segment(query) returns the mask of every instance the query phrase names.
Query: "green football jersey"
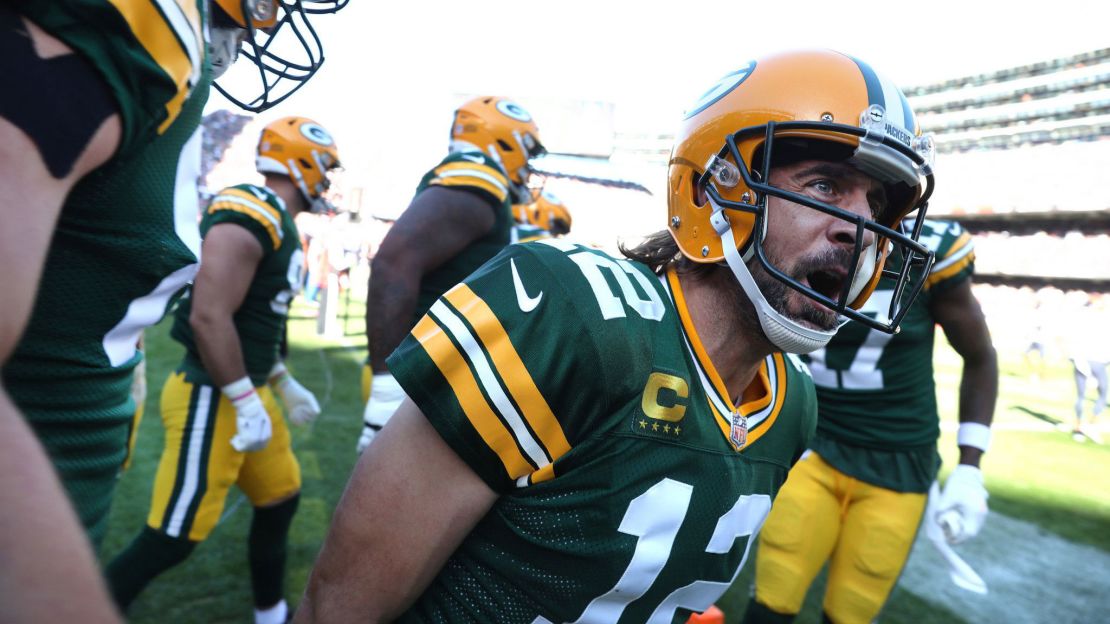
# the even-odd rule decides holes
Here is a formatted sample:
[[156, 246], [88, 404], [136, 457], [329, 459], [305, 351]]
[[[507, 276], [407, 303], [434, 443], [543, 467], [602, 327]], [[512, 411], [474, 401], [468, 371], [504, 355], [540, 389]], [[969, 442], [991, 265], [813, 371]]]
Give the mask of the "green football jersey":
[[[871, 483], [901, 491], [927, 491], [939, 466], [935, 446], [939, 433], [935, 385], [932, 366], [936, 323], [930, 312], [931, 301], [939, 293], [970, 278], [973, 272], [974, 251], [971, 237], [958, 223], [926, 220], [919, 241], [935, 253], [936, 260], [922, 292], [904, 316], [898, 334], [890, 335], [852, 322], [842, 328], [826, 348], [806, 356], [817, 388], [820, 416], [814, 450], [840, 470]], [[893, 294], [891, 280], [883, 278], [862, 310], [872, 315], [886, 314]]]
[[[271, 370], [278, 358], [278, 352], [288, 314], [290, 300], [300, 290], [304, 258], [296, 225], [281, 199], [267, 188], [246, 184], [226, 188], [212, 199], [201, 221], [200, 228], [202, 236], [217, 224], [232, 223], [245, 228], [253, 234], [262, 246], [263, 255], [242, 304], [233, 317], [248, 373], [254, 386], [264, 385]], [[176, 309], [171, 336], [185, 346], [186, 354], [180, 369], [186, 373], [186, 380], [192, 383], [210, 385], [214, 383], [204, 369], [189, 321], [191, 298], [187, 296], [182, 298]]]
[[388, 361], [390, 369], [443, 439], [501, 497], [454, 553], [425, 592], [399, 622], [603, 622], [608, 623], [685, 622], [691, 612], [705, 610], [730, 586], [791, 465], [801, 455], [815, 429], [816, 403], [812, 382], [799, 359], [778, 353], [767, 357], [736, 411], [689, 318], [679, 282], [673, 273], [659, 278], [645, 266], [559, 239], [510, 246], [435, 303]]
[[[9, 4], [83, 55], [104, 76], [117, 101], [123, 128], [122, 144], [111, 160], [79, 181], [64, 201], [47, 256], [36, 300], [25, 333], [3, 370], [4, 384], [46, 448], [77, 509], [78, 515], [94, 540], [102, 536], [119, 468], [126, 455], [129, 426], [136, 408], [130, 396], [132, 370], [142, 357], [135, 348], [142, 331], [162, 318], [172, 300], [195, 275], [200, 236], [197, 227], [197, 186], [201, 157], [200, 119], [210, 86], [200, 38], [202, 2], [173, 3], [175, 12], [163, 16], [151, 2], [94, 0], [20, 1]], [[165, 30], [167, 41], [149, 38]]]
[[486, 154], [479, 152], [451, 153], [437, 166], [425, 174], [416, 190], [415, 196], [432, 186], [466, 189], [483, 195], [496, 205], [495, 224], [490, 231], [438, 267], [422, 276], [413, 323], [426, 314], [431, 305], [445, 292], [465, 278], [509, 244], [512, 225], [510, 181], [499, 164]]
[[152, 137], [164, 134], [183, 110], [186, 99], [192, 90], [208, 91], [202, 79], [205, 59], [204, 18], [208, 2], [201, 0], [50, 0], [5, 0], [9, 6], [35, 23], [89, 61], [102, 77], [115, 98], [121, 118], [122, 134], [117, 157], [130, 155], [143, 150]]

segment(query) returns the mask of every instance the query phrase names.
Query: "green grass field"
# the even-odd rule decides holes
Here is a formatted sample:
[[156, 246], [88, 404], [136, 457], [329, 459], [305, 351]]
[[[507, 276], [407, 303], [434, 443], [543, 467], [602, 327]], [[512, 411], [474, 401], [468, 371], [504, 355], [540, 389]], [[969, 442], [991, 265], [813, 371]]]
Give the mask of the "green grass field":
[[[1042, 531], [1110, 553], [1110, 490], [1104, 486], [1104, 475], [1110, 473], [1110, 447], [1075, 443], [1068, 433], [1055, 430], [1050, 423], [1070, 420], [1074, 389], [1067, 363], [1051, 362], [1039, 383], [1032, 382], [1019, 358], [1003, 353], [1001, 384], [993, 446], [984, 463], [992, 510], [1038, 525]], [[323, 406], [323, 414], [310, 428], [292, 428], [294, 446], [302, 468], [304, 490], [291, 535], [286, 595], [292, 605], [296, 605], [356, 456], [353, 448], [361, 427], [360, 366], [365, 353], [361, 301], [351, 301], [345, 335], [326, 338], [317, 335], [313, 308], [296, 304], [290, 324], [290, 369], [301, 382], [314, 391]], [[251, 510], [240, 492], [233, 489], [218, 528], [185, 563], [156, 580], [134, 604], [129, 615], [132, 622], [249, 622], [252, 610], [245, 548]], [[150, 499], [150, 488], [163, 442], [158, 403], [161, 384], [180, 358], [181, 348], [168, 338], [168, 320], [147, 332], [149, 394], [133, 467], [120, 479], [109, 528], [101, 553], [104, 563], [124, 547], [144, 523]], [[897, 587], [884, 615], [883, 622], [932, 623], [965, 621], [956, 614]], [[937, 350], [938, 392], [943, 421], [955, 423], [955, 390], [959, 377], [959, 358], [943, 343]], [[738, 583], [719, 603], [733, 621], [746, 602], [752, 566], [748, 564]], [[819, 622], [819, 578], [799, 622]], [[954, 429], [946, 428], [940, 443], [947, 471], [955, 460]]]

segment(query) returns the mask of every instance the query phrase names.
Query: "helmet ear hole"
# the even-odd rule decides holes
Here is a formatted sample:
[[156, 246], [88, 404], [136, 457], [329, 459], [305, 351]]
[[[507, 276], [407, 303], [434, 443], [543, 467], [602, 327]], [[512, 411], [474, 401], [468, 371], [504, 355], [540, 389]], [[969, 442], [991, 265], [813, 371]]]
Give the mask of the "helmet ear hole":
[[700, 177], [696, 172], [692, 172], [690, 178], [690, 184], [693, 204], [699, 208], [705, 206], [708, 201], [708, 197], [704, 189], [698, 184], [698, 180]]
[[312, 167], [312, 163], [303, 158], [300, 158], [299, 161], [301, 166], [306, 169], [311, 169]]
[[501, 150], [506, 151], [514, 151], [511, 145], [507, 142], [501, 139], [497, 139], [497, 143]]

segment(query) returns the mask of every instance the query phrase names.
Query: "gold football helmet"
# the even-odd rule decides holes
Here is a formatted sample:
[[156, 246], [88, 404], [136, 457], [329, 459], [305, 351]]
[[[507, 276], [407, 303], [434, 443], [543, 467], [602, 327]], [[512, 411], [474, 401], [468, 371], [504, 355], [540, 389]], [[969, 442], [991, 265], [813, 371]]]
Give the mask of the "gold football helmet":
[[[522, 189], [531, 173], [529, 160], [545, 153], [539, 134], [538, 127], [529, 113], [517, 103], [503, 97], [483, 96], [469, 100], [456, 110], [450, 133], [450, 148], [451, 152], [466, 151], [480, 151], [487, 154], [499, 163], [513, 183]], [[522, 198], [527, 202], [527, 194]]]
[[269, 124], [263, 129], [257, 149], [256, 167], [259, 172], [286, 175], [296, 184], [314, 212], [320, 212], [327, 207], [324, 195], [330, 185], [329, 174], [341, 166], [337, 146], [332, 136], [321, 126], [308, 118], [292, 116], [279, 119]]
[[561, 236], [570, 232], [572, 220], [569, 211], [565, 205], [553, 194], [545, 190], [535, 189], [532, 191], [533, 201], [527, 208], [532, 224], [547, 230], [554, 236]]
[[[836, 332], [822, 332], [796, 323], [775, 311], [761, 294], [745, 263], [755, 258], [771, 276], [846, 317], [891, 333], [922, 286], [933, 254], [915, 240], [934, 184], [932, 169], [933, 147], [931, 136], [921, 136], [914, 114], [901, 91], [858, 59], [829, 50], [785, 52], [751, 62], [718, 81], [687, 111], [670, 158], [668, 192], [669, 230], [684, 256], [697, 263], [727, 262], [755, 306], [768, 339], [786, 351], [809, 352], [825, 344]], [[763, 250], [769, 196], [776, 196], [853, 223], [857, 231], [854, 255], [843, 282], [822, 291], [791, 277], [770, 262]], [[844, 160], [883, 184], [888, 205], [872, 220], [769, 184], [771, 167], [807, 159]], [[858, 311], [883, 275], [898, 279], [890, 309], [873, 318]], [[902, 220], [917, 210], [917, 224], [904, 233]], [[864, 230], [873, 231], [876, 243], [863, 248]], [[884, 269], [888, 257], [898, 258], [898, 271]]]

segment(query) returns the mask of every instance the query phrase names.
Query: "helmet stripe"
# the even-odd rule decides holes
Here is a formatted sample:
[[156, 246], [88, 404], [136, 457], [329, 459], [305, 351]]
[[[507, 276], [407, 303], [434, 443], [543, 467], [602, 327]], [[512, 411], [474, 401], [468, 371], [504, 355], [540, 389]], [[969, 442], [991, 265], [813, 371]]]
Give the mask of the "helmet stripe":
[[902, 91], [895, 84], [876, 73], [868, 64], [854, 57], [850, 57], [857, 65], [864, 79], [868, 93], [869, 103], [883, 106], [886, 111], [888, 120], [897, 120], [907, 130], [912, 134], [915, 128], [912, 110], [909, 105]]

